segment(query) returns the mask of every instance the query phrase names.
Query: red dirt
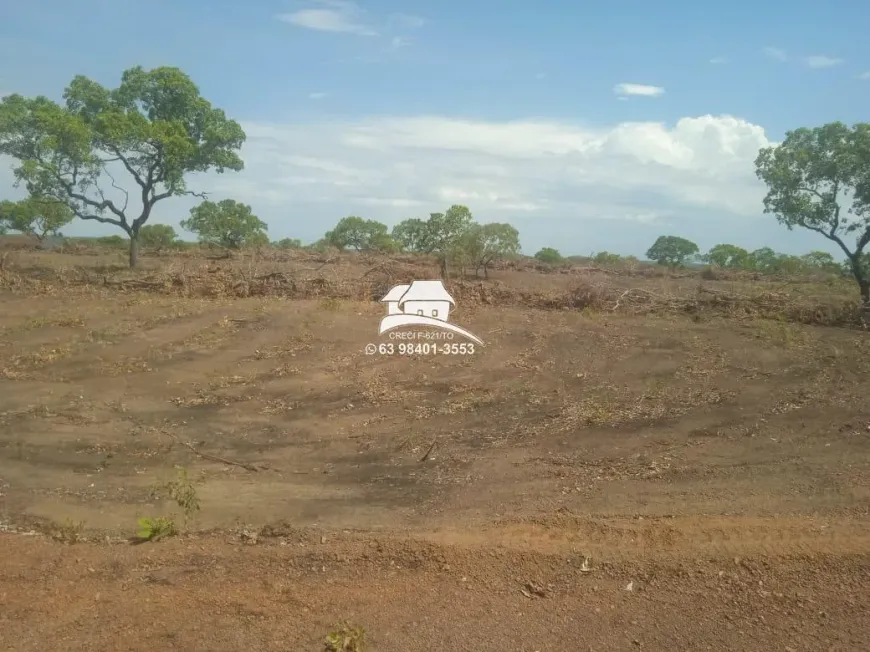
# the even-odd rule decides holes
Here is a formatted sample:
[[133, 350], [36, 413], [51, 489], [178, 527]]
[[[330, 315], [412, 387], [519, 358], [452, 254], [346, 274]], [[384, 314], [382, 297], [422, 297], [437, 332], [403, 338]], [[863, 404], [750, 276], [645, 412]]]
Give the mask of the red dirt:
[[[69, 534], [68, 520], [84, 522], [84, 542], [66, 546], [44, 535], [0, 534], [0, 647], [4, 650], [318, 650], [337, 621], [350, 620], [368, 629], [371, 650], [864, 650], [870, 640], [870, 509], [870, 333], [776, 322], [667, 315], [641, 316], [461, 304], [454, 319], [487, 342], [471, 356], [365, 356], [365, 343], [389, 341], [376, 335], [383, 306], [373, 302], [187, 298], [154, 294], [72, 290], [35, 296], [8, 293], [0, 299], [0, 522], [7, 530], [32, 528], [49, 535]], [[151, 496], [153, 483], [172, 478], [174, 464], [186, 466], [202, 505], [186, 535], [153, 543], [128, 545], [138, 517], [178, 513], [178, 506]], [[213, 461], [216, 456], [257, 470]]]

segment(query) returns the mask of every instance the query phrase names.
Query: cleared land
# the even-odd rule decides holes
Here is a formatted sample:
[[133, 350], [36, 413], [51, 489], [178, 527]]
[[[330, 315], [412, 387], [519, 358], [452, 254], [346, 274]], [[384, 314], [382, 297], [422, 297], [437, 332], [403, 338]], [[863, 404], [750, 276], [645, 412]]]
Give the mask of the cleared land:
[[[521, 265], [494, 271], [491, 280], [447, 283], [458, 304], [451, 318], [487, 342], [471, 356], [365, 356], [385, 308], [375, 300], [394, 283], [437, 277], [436, 269], [412, 258], [384, 259], [293, 253], [210, 261], [198, 255], [146, 259], [143, 271], [126, 272], [112, 254], [14, 252], [5, 257], [0, 304], [0, 518], [7, 530], [34, 530], [51, 536], [0, 535], [0, 629], [3, 649], [318, 650], [334, 623], [348, 619], [367, 628], [372, 650], [862, 650], [870, 638], [870, 513], [870, 333], [857, 327], [850, 284], [832, 279], [701, 278], [697, 273], [576, 268], [554, 273]], [[132, 547], [137, 518], [179, 514], [178, 505], [153, 497], [153, 485], [174, 478], [174, 464], [186, 468], [202, 507], [181, 536]], [[70, 546], [51, 539], [88, 539]]]

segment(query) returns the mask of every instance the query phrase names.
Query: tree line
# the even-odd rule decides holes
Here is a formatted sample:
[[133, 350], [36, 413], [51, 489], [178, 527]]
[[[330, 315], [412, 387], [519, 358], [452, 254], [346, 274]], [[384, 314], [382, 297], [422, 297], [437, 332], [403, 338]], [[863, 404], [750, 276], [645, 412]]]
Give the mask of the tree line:
[[[239, 153], [247, 137], [240, 125], [205, 99], [189, 76], [174, 66], [146, 70], [139, 66], [123, 71], [118, 88], [109, 89], [82, 75], [75, 76], [64, 91], [62, 104], [43, 96], [27, 98], [15, 93], [0, 99], [0, 152], [18, 161], [13, 169], [17, 185], [24, 185], [29, 195], [24, 201], [0, 201], [0, 231], [9, 228], [43, 238], [56, 234], [74, 219], [113, 225], [127, 235], [130, 267], [136, 266], [140, 243], [173, 240], [168, 225], [148, 224], [157, 203], [173, 197], [193, 196], [203, 200], [180, 225], [205, 241], [236, 247], [268, 243], [267, 228], [249, 206], [230, 199], [214, 202], [186, 185], [194, 173], [240, 171], [245, 167]], [[754, 163], [756, 175], [768, 188], [762, 208], [788, 229], [805, 228], [833, 242], [846, 256], [845, 266], [857, 284], [862, 300], [870, 305], [870, 154], [870, 124], [847, 125], [837, 121], [814, 129], [802, 128], [787, 133], [781, 144], [761, 149]], [[341, 249], [423, 252], [437, 256], [443, 275], [449, 267], [472, 268], [485, 273], [496, 259], [519, 252], [519, 235], [510, 224], [476, 224], [467, 207], [456, 205], [426, 218], [409, 218], [389, 230], [384, 224], [354, 216], [345, 217], [322, 240]], [[832, 269], [836, 263], [823, 252], [812, 252], [803, 257], [785, 257], [766, 247], [751, 253], [724, 243], [703, 254], [711, 264], [764, 271], [777, 267], [785, 271], [798, 264]], [[676, 236], [661, 236], [646, 255], [666, 265], [681, 264], [699, 256], [697, 245]], [[127, 175], [133, 194], [118, 185], [110, 167]], [[535, 255], [540, 261], [562, 258], [556, 249], [544, 248]], [[130, 194], [136, 195], [136, 208], [130, 208]], [[285, 240], [279, 246], [292, 246], [295, 241]], [[106, 196], [110, 187], [116, 198]]]

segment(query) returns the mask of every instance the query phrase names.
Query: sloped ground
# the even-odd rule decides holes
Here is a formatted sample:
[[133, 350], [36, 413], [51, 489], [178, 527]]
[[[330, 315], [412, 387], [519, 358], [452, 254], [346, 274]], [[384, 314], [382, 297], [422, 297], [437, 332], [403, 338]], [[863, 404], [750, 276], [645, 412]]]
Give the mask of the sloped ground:
[[[0, 320], [0, 518], [8, 525], [57, 534], [82, 521], [88, 542], [65, 546], [40, 537], [1, 535], [0, 625], [3, 649], [315, 650], [336, 620], [349, 619], [367, 627], [374, 650], [864, 649], [870, 548], [870, 406], [870, 336], [865, 332], [762, 320], [536, 309], [460, 302], [454, 320], [487, 342], [472, 355], [364, 355], [365, 344], [389, 341], [376, 335], [383, 307], [375, 303], [328, 299], [188, 298], [150, 292], [68, 291], [37, 296], [5, 295]], [[137, 517], [167, 515], [178, 507], [151, 497], [154, 483], [172, 478], [175, 464], [186, 467], [202, 504], [191, 529], [212, 533], [132, 547], [116, 540], [134, 534]]]

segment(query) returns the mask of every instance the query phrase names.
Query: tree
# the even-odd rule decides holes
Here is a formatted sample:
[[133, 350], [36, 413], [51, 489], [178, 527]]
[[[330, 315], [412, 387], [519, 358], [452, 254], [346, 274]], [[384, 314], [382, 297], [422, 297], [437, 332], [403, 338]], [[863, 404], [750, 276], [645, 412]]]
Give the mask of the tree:
[[[846, 254], [863, 302], [870, 305], [870, 274], [862, 262], [865, 249], [870, 242], [870, 124], [856, 124], [852, 129], [839, 121], [812, 129], [803, 128], [788, 132], [780, 145], [761, 149], [755, 162], [756, 174], [769, 188], [764, 200], [764, 212], [775, 216], [776, 220], [791, 230], [798, 226], [818, 233], [837, 244]], [[855, 245], [851, 247], [845, 241], [851, 237], [855, 238]]]
[[392, 230], [391, 237], [403, 250], [415, 253], [431, 253], [431, 238], [429, 232], [429, 226], [427, 222], [418, 218], [409, 218], [395, 225]]
[[215, 203], [207, 199], [190, 210], [190, 219], [181, 221], [181, 227], [197, 235], [201, 242], [233, 249], [261, 244], [266, 236], [267, 225], [254, 215], [250, 206], [229, 199]]
[[683, 238], [676, 236], [660, 236], [646, 253], [647, 258], [660, 264], [667, 265], [671, 267], [683, 266], [699, 251], [698, 247], [695, 243]]
[[388, 235], [388, 226], [374, 220], [366, 220], [357, 216], [349, 216], [340, 220], [334, 229], [325, 234], [324, 239], [331, 245], [342, 251], [349, 248], [358, 251], [373, 250], [375, 242], [383, 242], [383, 237]]
[[512, 225], [500, 223], [490, 223], [485, 225], [472, 224], [463, 235], [460, 241], [460, 247], [465, 259], [475, 271], [476, 276], [481, 268], [484, 272], [484, 277], [488, 279], [488, 268], [497, 260], [520, 253], [519, 232]]
[[825, 271], [839, 273], [840, 271], [840, 265], [830, 253], [821, 251], [813, 251], [800, 257], [806, 267]]
[[557, 264], [563, 262], [563, 258], [559, 251], [553, 248], [546, 247], [539, 250], [534, 256], [535, 259], [546, 264]]
[[[78, 218], [118, 226], [129, 236], [129, 266], [136, 266], [140, 232], [158, 202], [177, 195], [205, 196], [187, 189], [184, 178], [187, 173], [243, 169], [243, 163], [237, 153], [246, 137], [238, 122], [227, 119], [223, 111], [212, 107], [189, 77], [178, 68], [161, 67], [146, 71], [140, 66], [125, 70], [118, 88], [110, 90], [79, 74], [64, 91], [65, 106], [44, 97], [28, 98], [13, 93], [0, 101], [0, 152], [18, 160], [19, 164], [14, 170], [17, 185], [23, 182], [31, 194], [64, 202]], [[130, 193], [115, 181], [116, 169], [131, 177], [128, 187], [135, 184], [138, 208], [129, 207]], [[108, 186], [114, 189], [116, 200], [107, 196]]]
[[177, 244], [178, 236], [175, 230], [171, 225], [161, 224], [146, 224], [140, 230], [139, 236], [141, 245], [158, 251], [170, 248]]
[[745, 268], [749, 259], [749, 252], [742, 248], [731, 244], [718, 244], [709, 250], [703, 257], [706, 262], [724, 268]]
[[279, 248], [284, 249], [297, 249], [302, 248], [302, 242], [298, 239], [284, 238], [274, 244]]
[[770, 273], [775, 271], [777, 263], [777, 255], [775, 251], [769, 247], [764, 247], [750, 252], [747, 262], [747, 267], [753, 270], [764, 273]]
[[33, 196], [16, 202], [5, 200], [0, 203], [0, 223], [9, 228], [32, 236], [41, 242], [47, 237], [58, 235], [60, 229], [70, 223], [74, 217], [73, 213], [66, 204], [53, 200]]
[[427, 247], [431, 253], [435, 253], [438, 258], [442, 278], [446, 278], [448, 270], [448, 261], [451, 257], [456, 255], [457, 250], [460, 246], [460, 241], [473, 222], [472, 214], [466, 206], [460, 205], [453, 205], [444, 213], [432, 213], [427, 223]]

